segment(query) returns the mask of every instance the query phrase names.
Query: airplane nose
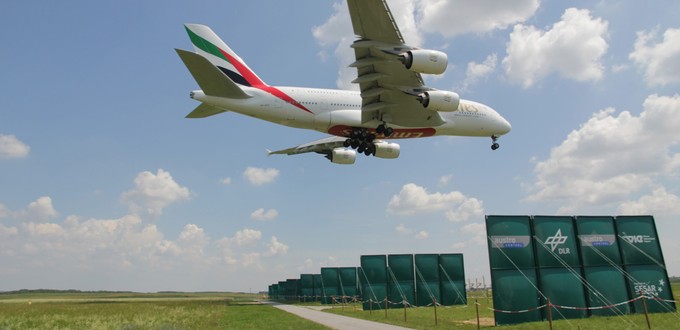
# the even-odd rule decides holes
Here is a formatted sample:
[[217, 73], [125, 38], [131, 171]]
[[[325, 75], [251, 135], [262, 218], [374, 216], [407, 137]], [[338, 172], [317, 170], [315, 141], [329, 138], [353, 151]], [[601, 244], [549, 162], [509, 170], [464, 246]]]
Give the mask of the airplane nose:
[[510, 132], [512, 128], [511, 124], [504, 118], [502, 117], [500, 117], [500, 123], [499, 127], [501, 132], [500, 134], [506, 134]]

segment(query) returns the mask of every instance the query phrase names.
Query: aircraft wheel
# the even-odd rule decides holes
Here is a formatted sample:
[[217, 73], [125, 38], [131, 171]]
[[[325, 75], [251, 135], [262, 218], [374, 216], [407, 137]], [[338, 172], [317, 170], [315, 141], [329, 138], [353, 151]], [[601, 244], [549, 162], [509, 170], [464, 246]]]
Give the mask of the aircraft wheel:
[[371, 155], [375, 156], [376, 150], [376, 148], [374, 144], [370, 144], [366, 150], [365, 153], [366, 156], [370, 156]]
[[366, 145], [365, 143], [361, 143], [358, 148], [357, 151], [359, 153], [363, 153], [366, 149]]
[[376, 129], [376, 131], [378, 134], [382, 134], [385, 130], [385, 126], [384, 124], [380, 124]]
[[346, 147], [346, 148], [351, 146], [351, 139], [347, 138], [349, 139], [347, 139], [343, 142], [343, 146]]
[[372, 143], [376, 137], [374, 134], [369, 134], [366, 139], [366, 140], [368, 143]]
[[384, 134], [387, 137], [391, 136], [394, 130], [390, 127], [389, 127], [385, 129]]
[[352, 139], [351, 142], [351, 147], [354, 149], [356, 149], [360, 144], [358, 140], [356, 139]]
[[492, 150], [496, 150], [500, 147], [498, 143], [493, 143], [491, 147]]

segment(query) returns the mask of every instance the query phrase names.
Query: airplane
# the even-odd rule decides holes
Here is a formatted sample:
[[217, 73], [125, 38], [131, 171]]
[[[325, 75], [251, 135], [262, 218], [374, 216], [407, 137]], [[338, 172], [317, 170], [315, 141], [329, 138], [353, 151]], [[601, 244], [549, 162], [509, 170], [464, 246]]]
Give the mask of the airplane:
[[312, 152], [322, 154], [334, 164], [354, 164], [358, 154], [387, 159], [399, 158], [400, 146], [393, 140], [439, 136], [457, 136], [490, 137], [492, 141], [491, 150], [499, 149], [497, 139], [511, 130], [511, 124], [491, 107], [478, 102], [462, 99], [455, 92], [440, 90], [425, 86], [421, 74], [443, 74], [448, 64], [447, 55], [440, 51], [411, 47], [405, 43], [385, 0], [347, 0], [354, 32], [358, 38], [351, 46], [355, 53], [355, 61], [349, 66], [357, 69], [357, 78], [351, 82], [359, 85], [359, 91], [294, 87], [270, 86], [257, 76], [240, 57], [207, 26], [196, 24], [184, 24], [195, 51], [175, 49], [201, 89], [190, 92], [190, 97], [202, 103], [185, 117], [190, 118], [203, 118], [230, 111], [294, 128], [315, 130], [332, 136], [291, 148], [275, 151], [267, 151], [269, 155], [281, 154], [292, 155]]

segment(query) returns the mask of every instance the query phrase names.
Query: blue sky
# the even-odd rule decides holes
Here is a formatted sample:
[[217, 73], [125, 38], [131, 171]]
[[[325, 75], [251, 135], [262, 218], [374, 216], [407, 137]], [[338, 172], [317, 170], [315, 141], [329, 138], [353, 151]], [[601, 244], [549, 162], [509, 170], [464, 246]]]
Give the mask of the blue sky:
[[400, 159], [359, 158], [354, 166], [338, 166], [317, 155], [266, 157], [265, 149], [287, 148], [323, 137], [321, 133], [283, 127], [231, 113], [198, 120], [184, 118], [197, 104], [187, 96], [197, 86], [172, 48], [192, 49], [182, 23], [200, 23], [212, 27], [269, 85], [350, 88], [353, 37], [345, 3], [334, 1], [225, 1], [178, 1], [65, 2], [7, 1], [0, 3], [0, 73], [0, 277], [0, 290], [35, 288], [156, 291], [161, 290], [262, 290], [272, 283], [330, 266], [357, 266], [361, 254], [420, 253], [464, 253], [468, 278], [480, 278], [489, 274], [483, 221], [485, 214], [654, 214], [670, 275], [680, 275], [680, 230], [679, 151], [680, 103], [680, 27], [676, 21], [680, 6], [676, 1], [551, 1], [525, 0], [509, 2], [479, 1], [388, 0], [407, 43], [449, 53], [449, 69], [442, 77], [427, 77], [428, 84], [492, 106], [513, 124], [513, 131], [500, 140], [501, 149], [491, 152], [489, 139], [448, 137], [403, 141]]

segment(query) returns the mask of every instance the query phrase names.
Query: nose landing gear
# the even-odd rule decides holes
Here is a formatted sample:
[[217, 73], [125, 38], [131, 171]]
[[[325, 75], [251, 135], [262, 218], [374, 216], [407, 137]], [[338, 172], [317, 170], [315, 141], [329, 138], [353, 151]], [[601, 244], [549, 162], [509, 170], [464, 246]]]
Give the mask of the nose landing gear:
[[496, 150], [501, 146], [497, 143], [498, 137], [494, 135], [492, 137], [491, 135], [492, 141], [491, 149], [495, 151]]

